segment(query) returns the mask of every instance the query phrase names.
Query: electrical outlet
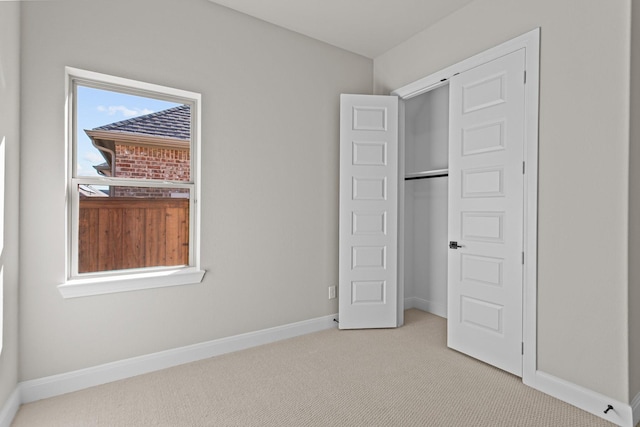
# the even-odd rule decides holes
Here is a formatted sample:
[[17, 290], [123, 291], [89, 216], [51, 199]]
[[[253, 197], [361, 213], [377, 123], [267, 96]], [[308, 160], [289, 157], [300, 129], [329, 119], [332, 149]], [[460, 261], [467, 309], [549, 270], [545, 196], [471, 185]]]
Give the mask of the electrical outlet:
[[335, 299], [336, 297], [336, 286], [331, 286], [328, 288], [329, 294], [329, 299]]

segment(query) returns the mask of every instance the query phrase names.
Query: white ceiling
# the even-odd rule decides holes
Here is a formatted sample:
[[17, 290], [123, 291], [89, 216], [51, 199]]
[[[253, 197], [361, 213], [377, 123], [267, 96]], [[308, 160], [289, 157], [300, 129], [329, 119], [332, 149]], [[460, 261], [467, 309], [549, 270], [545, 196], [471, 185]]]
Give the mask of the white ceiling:
[[374, 58], [397, 45], [451, 13], [474, 0], [209, 0], [216, 3], [268, 22], [322, 41], [369, 58]]

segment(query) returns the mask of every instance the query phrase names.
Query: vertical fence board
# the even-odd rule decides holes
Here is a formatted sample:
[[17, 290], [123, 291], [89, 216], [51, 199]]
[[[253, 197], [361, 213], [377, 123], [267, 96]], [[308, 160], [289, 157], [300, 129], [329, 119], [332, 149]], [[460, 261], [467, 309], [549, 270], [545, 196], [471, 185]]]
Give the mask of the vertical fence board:
[[189, 262], [189, 215], [188, 204], [180, 209], [179, 220], [179, 231], [178, 238], [180, 246], [180, 256], [178, 261], [180, 265], [187, 265]]
[[175, 208], [168, 208], [166, 211], [166, 230], [167, 234], [166, 245], [166, 260], [168, 265], [179, 265], [179, 243], [179, 209]]
[[99, 222], [98, 226], [99, 230], [98, 257], [98, 261], [99, 271], [115, 270], [122, 269], [122, 209], [100, 209], [99, 214]]
[[139, 268], [145, 265], [145, 209], [134, 208], [122, 209], [123, 213], [122, 232], [122, 268]]
[[159, 266], [189, 265], [189, 199], [143, 198], [110, 197], [108, 198], [88, 198], [80, 200], [79, 225], [79, 250], [78, 269], [80, 273]]
[[167, 260], [170, 265], [181, 265], [188, 264], [189, 243], [188, 238], [188, 222], [189, 220], [188, 209], [182, 208], [175, 208], [167, 209], [167, 236], [172, 236], [173, 238], [167, 240]]
[[78, 264], [80, 273], [98, 271], [98, 225], [99, 209], [89, 208], [80, 210], [79, 221], [78, 248], [79, 258]]
[[146, 242], [146, 267], [161, 266], [166, 265], [166, 226], [165, 209], [157, 209], [151, 208], [146, 210], [146, 222], [145, 226]]

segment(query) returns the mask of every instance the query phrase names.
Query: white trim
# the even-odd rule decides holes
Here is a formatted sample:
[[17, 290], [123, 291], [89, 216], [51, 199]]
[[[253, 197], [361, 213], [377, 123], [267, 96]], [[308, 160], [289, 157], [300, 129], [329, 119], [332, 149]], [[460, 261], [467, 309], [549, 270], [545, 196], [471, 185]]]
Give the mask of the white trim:
[[405, 113], [406, 109], [405, 102], [399, 97], [398, 102], [398, 154], [397, 158], [398, 166], [398, 191], [397, 196], [398, 204], [397, 227], [398, 225], [397, 242], [398, 246], [397, 251], [397, 306], [397, 327], [404, 326], [404, 309], [413, 308], [413, 304], [408, 308], [406, 301], [411, 298], [405, 298], [405, 289], [404, 285], [405, 275], [405, 264], [404, 260], [405, 254], [405, 196], [404, 179], [406, 166], [405, 163]]
[[640, 394], [639, 392], [631, 402], [631, 405], [633, 421], [632, 425], [635, 426], [639, 423], [640, 423]]
[[114, 178], [98, 176], [80, 176], [82, 177], [72, 178], [74, 186], [79, 184], [98, 185], [106, 186], [111, 185], [137, 187], [163, 188], [174, 189], [172, 188], [181, 189], [193, 189], [194, 183], [186, 182], [151, 180], [136, 180], [128, 178]]
[[[535, 381], [537, 366], [537, 233], [538, 131], [539, 83], [539, 57], [540, 27], [524, 34], [400, 88], [395, 90], [390, 94], [399, 96], [401, 100], [406, 100], [447, 84], [449, 78], [455, 74], [460, 73], [521, 49], [525, 50], [526, 83], [525, 88], [525, 155], [526, 169], [524, 195], [524, 241], [525, 263], [523, 278], [523, 340], [524, 344], [523, 367], [523, 382], [528, 385]], [[403, 187], [399, 188], [399, 199], [403, 198]], [[399, 289], [405, 285], [399, 280]], [[404, 218], [401, 212], [399, 218]]]
[[200, 283], [206, 271], [190, 268], [183, 268], [149, 272], [115, 275], [69, 280], [62, 284], [58, 285], [58, 290], [64, 298], [70, 298], [90, 296], [146, 289], [194, 284]]
[[115, 76], [91, 71], [67, 66], [64, 70], [68, 81], [70, 76], [81, 81], [85, 84], [89, 84], [93, 87], [102, 88], [109, 90], [116, 88], [121, 92], [128, 87], [136, 88], [131, 93], [133, 94], [158, 98], [171, 101], [171, 97], [175, 98], [176, 102], [190, 101], [198, 99], [202, 96], [198, 93], [164, 86], [135, 80]]
[[409, 297], [404, 299], [404, 305], [405, 309], [409, 309], [413, 308], [436, 315], [440, 317], [447, 318], [447, 303], [439, 303], [432, 301], [416, 297]]
[[413, 297], [408, 297], [403, 299], [404, 303], [404, 307], [403, 305], [404, 310], [406, 310], [416, 308], [414, 305], [414, 301]]
[[[539, 43], [540, 28], [536, 28], [524, 34], [466, 59], [406, 85], [391, 92], [391, 94], [406, 100], [435, 89], [445, 84], [454, 75], [491, 61], [499, 57], [523, 48], [533, 47], [531, 43]], [[528, 65], [531, 58], [527, 55]]]
[[[543, 372], [537, 371], [535, 375], [535, 380], [528, 384], [538, 390], [617, 425], [625, 427], [634, 427], [632, 409], [630, 405], [605, 396], [589, 389], [585, 388]], [[615, 408], [605, 415], [604, 411], [609, 404]], [[635, 405], [640, 405], [640, 399], [636, 395]]]
[[525, 154], [524, 211], [524, 243], [525, 261], [523, 276], [523, 341], [524, 345], [523, 360], [523, 381], [525, 385], [537, 371], [537, 255], [538, 250], [537, 245], [538, 234], [537, 230], [538, 218], [538, 166], [539, 80], [540, 34], [539, 28], [528, 33], [521, 43], [525, 46], [526, 75], [525, 96]]
[[[193, 92], [65, 66], [66, 107], [65, 112], [65, 147], [67, 152], [66, 161], [68, 195], [66, 206], [66, 269], [65, 282], [57, 287], [64, 298], [86, 296], [170, 286], [201, 283], [204, 273], [200, 268], [200, 242], [201, 210], [200, 206], [201, 188], [200, 182], [201, 176], [200, 152], [201, 148], [201, 94]], [[76, 85], [80, 85], [191, 105], [191, 181], [186, 183], [97, 177], [76, 177], [77, 154], [75, 147], [77, 135], [74, 124], [76, 115], [75, 98]], [[189, 208], [189, 266], [180, 268], [144, 268], [126, 271], [109, 271], [98, 274], [88, 273], [78, 274], [78, 216], [79, 194], [75, 187], [80, 183], [92, 183], [106, 185], [143, 186], [147, 187], [190, 188]]]
[[21, 396], [20, 385], [17, 385], [16, 387], [9, 397], [0, 411], [0, 427], [10, 427], [13, 420], [18, 411], [21, 404]]
[[[5, 403], [0, 413], [0, 427], [9, 427], [21, 404], [55, 396], [175, 366], [306, 334], [336, 328], [334, 320], [337, 314], [322, 317], [193, 345], [123, 360], [98, 366], [20, 383]], [[624, 427], [633, 427], [640, 419], [640, 393], [635, 397], [630, 406], [587, 389], [538, 371], [536, 375], [536, 380], [532, 387], [593, 414]], [[610, 403], [617, 411], [609, 417], [601, 411]], [[409, 307], [414, 298], [406, 298], [405, 303]]]
[[22, 403], [27, 403], [107, 383], [212, 357], [319, 331], [336, 328], [337, 324], [333, 320], [338, 314], [326, 316], [220, 339], [132, 358], [66, 373], [23, 382], [20, 384]]

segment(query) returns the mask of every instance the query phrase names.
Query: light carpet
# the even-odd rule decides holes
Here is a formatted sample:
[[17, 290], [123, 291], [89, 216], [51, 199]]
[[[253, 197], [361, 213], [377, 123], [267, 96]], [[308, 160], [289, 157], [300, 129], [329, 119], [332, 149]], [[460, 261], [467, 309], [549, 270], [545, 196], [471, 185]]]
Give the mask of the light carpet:
[[597, 417], [523, 385], [519, 378], [446, 348], [446, 319], [416, 310], [407, 310], [404, 327], [396, 329], [344, 331], [328, 330], [168, 369], [24, 405], [20, 408], [12, 427], [72, 426], [471, 426], [592, 427], [613, 425]]

